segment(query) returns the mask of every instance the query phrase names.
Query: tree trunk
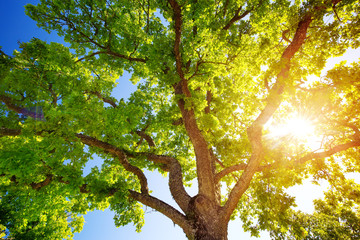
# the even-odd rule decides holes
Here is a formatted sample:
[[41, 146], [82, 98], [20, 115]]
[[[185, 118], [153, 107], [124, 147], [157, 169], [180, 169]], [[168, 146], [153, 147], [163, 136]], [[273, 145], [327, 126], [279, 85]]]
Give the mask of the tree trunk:
[[188, 236], [189, 239], [200, 240], [227, 240], [227, 222], [222, 221], [220, 214], [220, 206], [206, 198], [206, 197], [202, 195], [198, 195], [193, 197], [189, 205], [189, 210], [187, 216], [191, 222], [193, 227], [193, 231], [192, 236]]
[[209, 227], [211, 226], [199, 226], [196, 230], [194, 240], [227, 240], [227, 229], [223, 230], [222, 230], [215, 228], [216, 229]]

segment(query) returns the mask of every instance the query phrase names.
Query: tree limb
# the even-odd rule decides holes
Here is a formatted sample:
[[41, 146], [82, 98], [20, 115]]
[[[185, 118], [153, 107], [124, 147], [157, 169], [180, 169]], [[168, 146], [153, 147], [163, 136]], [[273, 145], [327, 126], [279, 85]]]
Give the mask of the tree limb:
[[216, 174], [214, 180], [217, 183], [225, 176], [231, 173], [236, 171], [245, 170], [247, 164], [243, 163], [235, 165], [226, 168]]
[[193, 231], [192, 227], [188, 222], [185, 216], [182, 214], [177, 210], [171, 206], [164, 202], [156, 198], [144, 193], [139, 193], [135, 191], [131, 190], [129, 190], [130, 194], [131, 197], [147, 206], [148, 206], [158, 211], [163, 214], [169, 218], [176, 224], [182, 228], [187, 236], [192, 236], [191, 232]]
[[205, 108], [205, 113], [208, 114], [210, 113], [210, 107], [212, 99], [212, 94], [210, 90], [208, 90], [206, 95], [207, 105]]
[[312, 16], [310, 13], [306, 13], [303, 18], [298, 24], [293, 40], [285, 50], [282, 55], [280, 61], [284, 64], [277, 76], [276, 82], [270, 91], [265, 108], [261, 112], [260, 114], [247, 130], [252, 150], [252, 154], [246, 167], [239, 180], [231, 191], [229, 197], [222, 210], [224, 217], [224, 221], [229, 221], [230, 217], [243, 193], [247, 190], [253, 177], [259, 166], [261, 161], [263, 152], [262, 139], [262, 130], [263, 126], [271, 117], [278, 108], [282, 100], [282, 94], [284, 90], [284, 83], [287, 79], [290, 68], [290, 60], [300, 48], [305, 41], [307, 30], [312, 20]]
[[[186, 191], [183, 184], [182, 171], [180, 163], [174, 158], [169, 156], [163, 155], [159, 155], [152, 153], [147, 153], [143, 152], [139, 153], [134, 153], [126, 152], [111, 145], [107, 143], [85, 135], [81, 134], [75, 134], [76, 137], [80, 139], [83, 143], [94, 147], [98, 147], [108, 152], [117, 156], [125, 169], [135, 174], [139, 179], [141, 183], [142, 189], [142, 193], [147, 187], [147, 181], [141, 170], [134, 166], [130, 165], [126, 158], [126, 156], [133, 158], [137, 156], [144, 156], [150, 161], [160, 164], [164, 164], [163, 170], [168, 171], [169, 173], [169, 188], [172, 195], [174, 199], [181, 209], [185, 212], [187, 211], [188, 204], [191, 198]], [[21, 129], [10, 129], [2, 127], [0, 130], [0, 137], [5, 136], [17, 136], [21, 134]], [[52, 181], [46, 181], [39, 183], [32, 183], [32, 187], [37, 189], [44, 186], [49, 184]], [[86, 193], [90, 192], [86, 189], [87, 185], [85, 184], [79, 188], [82, 193]], [[61, 182], [66, 183], [60, 179], [56, 178]], [[50, 180], [55, 179], [52, 175]], [[125, 159], [119, 159], [124, 157], [125, 155]]]
[[17, 113], [22, 114], [26, 116], [28, 116], [36, 119], [41, 118], [38, 113], [30, 111], [25, 108], [20, 107], [13, 103], [11, 98], [7, 96], [3, 95], [0, 95], [0, 101], [1, 101], [11, 110]]
[[147, 60], [146, 59], [133, 57], [128, 56], [114, 52], [109, 50], [110, 51], [105, 52], [109, 55], [124, 59], [131, 61], [140, 62], [146, 63]]
[[179, 96], [178, 105], [180, 109], [185, 128], [194, 147], [196, 159], [199, 193], [216, 202], [216, 198], [215, 187], [213, 179], [214, 173], [212, 168], [210, 152], [207, 144], [200, 130], [197, 125], [194, 110], [185, 107], [185, 103], [184, 96], [189, 99], [191, 99], [191, 94], [188, 86], [188, 82], [182, 70], [182, 62], [180, 48], [181, 37], [182, 19], [181, 7], [179, 5], [176, 0], [168, 0], [173, 10], [173, 17], [175, 24], [175, 32], [174, 51], [176, 63], [176, 69], [180, 79], [178, 83], [174, 85], [175, 95]]
[[21, 129], [10, 129], [2, 127], [0, 129], [0, 137], [7, 136], [17, 136], [21, 134]]
[[176, 159], [169, 156], [159, 155], [154, 154], [150, 153], [143, 153], [147, 158], [147, 159], [156, 163], [160, 163], [165, 164], [169, 173], [169, 185], [170, 191], [174, 199], [182, 210], [186, 213], [188, 209], [188, 205], [191, 199], [191, 198], [186, 191], [183, 184], [182, 175], [182, 169], [180, 163]]
[[112, 154], [118, 158], [120, 162], [127, 171], [131, 172], [136, 175], [140, 182], [141, 186], [141, 192], [144, 193], [148, 193], [148, 188], [147, 179], [142, 171], [137, 167], [132, 165], [128, 162], [126, 154], [120, 149], [108, 143], [86, 135], [80, 134], [82, 133], [78, 133], [74, 135], [81, 140], [81, 142], [87, 145], [100, 148], [107, 152]]

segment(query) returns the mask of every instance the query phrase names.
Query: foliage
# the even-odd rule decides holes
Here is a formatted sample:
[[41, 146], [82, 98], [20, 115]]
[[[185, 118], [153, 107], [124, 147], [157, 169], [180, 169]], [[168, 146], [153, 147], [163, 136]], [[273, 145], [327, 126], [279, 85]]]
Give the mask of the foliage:
[[[189, 239], [225, 239], [229, 219], [240, 217], [246, 230], [257, 236], [260, 230], [267, 230], [276, 239], [359, 239], [359, 185], [348, 179], [348, 173], [359, 173], [360, 124], [359, 119], [360, 63], [341, 63], [313, 83], [309, 83], [309, 75], [320, 75], [330, 57], [342, 55], [347, 49], [359, 47], [360, 5], [356, 0], [311, 1], [263, 0], [235, 1], [176, 0], [118, 1], [96, 0], [41, 0], [41, 4], [26, 6], [27, 14], [47, 31], [55, 31], [69, 43], [69, 49], [58, 43], [48, 44], [38, 39], [20, 45], [21, 51], [10, 56], [1, 51], [0, 86], [0, 197], [0, 226], [9, 229], [12, 237], [24, 239], [71, 239], [73, 232], [82, 231], [82, 214], [95, 209], [111, 208], [115, 213], [115, 225], [120, 226], [133, 222], [139, 232], [143, 223], [143, 205], [151, 207], [167, 216], [182, 228]], [[285, 189], [302, 183], [309, 176], [315, 181], [328, 180], [330, 187], [323, 200], [315, 200], [315, 214], [307, 214], [294, 210], [295, 200]], [[276, 137], [272, 126], [284, 124], [295, 116], [306, 118], [314, 124], [316, 138], [322, 140], [315, 150], [309, 143], [310, 135], [301, 138], [288, 133]], [[169, 175], [169, 189], [180, 211], [150, 195], [144, 169]], [[138, 86], [128, 99], [116, 99], [111, 94], [124, 70], [131, 73], [131, 81]], [[105, 162], [85, 175], [82, 170], [95, 153]], [[191, 184], [196, 177], [199, 193], [191, 198], [183, 187]]]

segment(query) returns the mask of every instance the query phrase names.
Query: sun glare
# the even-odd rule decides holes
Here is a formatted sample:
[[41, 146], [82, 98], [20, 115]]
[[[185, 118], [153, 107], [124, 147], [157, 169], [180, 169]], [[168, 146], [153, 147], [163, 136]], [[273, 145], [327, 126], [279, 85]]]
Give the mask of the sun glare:
[[301, 117], [294, 117], [281, 124], [273, 123], [268, 127], [269, 133], [268, 137], [277, 139], [295, 140], [303, 143], [312, 149], [315, 149], [319, 147], [320, 143], [319, 137], [315, 136], [315, 127], [311, 121], [311, 120]]
[[315, 129], [314, 128], [310, 121], [302, 118], [295, 118], [291, 119], [283, 126], [284, 130], [295, 137], [299, 139], [301, 139], [313, 134]]

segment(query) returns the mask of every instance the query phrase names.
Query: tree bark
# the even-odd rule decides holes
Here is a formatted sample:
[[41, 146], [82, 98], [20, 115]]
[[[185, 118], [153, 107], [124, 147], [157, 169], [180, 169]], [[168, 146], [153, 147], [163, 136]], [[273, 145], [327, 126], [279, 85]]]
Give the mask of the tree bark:
[[191, 199], [189, 203], [189, 210], [186, 217], [192, 226], [193, 227], [192, 236], [188, 236], [189, 239], [200, 240], [227, 240], [227, 222], [222, 221], [219, 214], [221, 209], [217, 203], [203, 195], [199, 194]]

